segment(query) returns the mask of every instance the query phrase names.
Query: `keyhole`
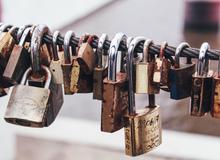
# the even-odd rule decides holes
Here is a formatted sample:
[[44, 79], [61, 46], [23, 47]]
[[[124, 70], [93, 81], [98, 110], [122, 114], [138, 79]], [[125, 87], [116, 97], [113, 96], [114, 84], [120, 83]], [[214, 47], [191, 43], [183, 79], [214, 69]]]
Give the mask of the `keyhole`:
[[53, 72], [55, 72], [55, 69], [52, 69]]

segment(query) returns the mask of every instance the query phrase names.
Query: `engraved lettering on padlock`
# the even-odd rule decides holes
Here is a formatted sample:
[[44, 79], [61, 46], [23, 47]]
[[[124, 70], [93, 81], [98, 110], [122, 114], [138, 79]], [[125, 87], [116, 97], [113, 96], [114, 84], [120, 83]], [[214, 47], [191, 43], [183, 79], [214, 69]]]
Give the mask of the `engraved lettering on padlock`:
[[[127, 77], [125, 72], [123, 72], [122, 67], [120, 67], [120, 71], [118, 73], [117, 70], [117, 59], [119, 51], [118, 51], [120, 43], [122, 42], [126, 43], [126, 36], [122, 33], [117, 33], [113, 39], [110, 46], [108, 60], [108, 77], [106, 77], [103, 81], [103, 98], [102, 102], [101, 123], [101, 130], [105, 132], [114, 132], [119, 130], [124, 126], [123, 115], [127, 109], [128, 99]], [[125, 55], [124, 51], [122, 51], [121, 54], [121, 61]], [[123, 66], [121, 63], [120, 66]]]
[[196, 73], [195, 72], [195, 63], [194, 65], [191, 61], [191, 59], [187, 59], [187, 63], [183, 65], [184, 64], [180, 64], [180, 55], [183, 50], [184, 49], [190, 47], [188, 43], [184, 42], [183, 42], [176, 48], [175, 57], [175, 61], [174, 65], [170, 68], [169, 72], [170, 90], [170, 98], [172, 99], [176, 99], [176, 100], [185, 98], [190, 96], [191, 92], [192, 74]]
[[162, 141], [161, 126], [161, 121], [160, 110], [159, 106], [155, 105], [155, 96], [153, 95], [149, 95], [149, 106], [143, 109], [136, 110], [135, 103], [135, 97], [133, 89], [133, 62], [134, 56], [133, 56], [135, 48], [138, 44], [144, 41], [144, 38], [140, 38], [136, 37], [131, 43], [129, 47], [127, 58], [127, 63], [128, 79], [129, 89], [128, 94], [129, 92], [129, 98], [128, 113], [124, 116], [125, 124], [125, 153], [130, 156], [135, 156], [143, 154], [148, 152], [160, 145]]
[[212, 94], [213, 76], [213, 71], [209, 70], [209, 62], [207, 58], [206, 57], [206, 53], [210, 47], [208, 43], [206, 42], [204, 42], [201, 47], [200, 49], [199, 58], [197, 64], [196, 72], [193, 74], [192, 79], [192, 85], [190, 113], [193, 116], [202, 116], [209, 112], [211, 107]]

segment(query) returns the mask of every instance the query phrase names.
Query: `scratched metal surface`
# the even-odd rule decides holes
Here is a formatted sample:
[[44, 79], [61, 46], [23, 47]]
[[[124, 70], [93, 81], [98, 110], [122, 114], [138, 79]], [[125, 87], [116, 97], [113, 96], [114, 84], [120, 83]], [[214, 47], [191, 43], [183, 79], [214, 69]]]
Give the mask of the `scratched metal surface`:
[[[200, 44], [204, 41], [209, 42], [212, 48], [219, 48], [219, 38], [217, 33], [183, 33], [184, 4], [184, 0], [179, 0], [163, 1], [159, 0], [149, 1], [141, 0], [137, 1], [133, 0], [120, 0], [122, 1], [117, 1], [87, 16], [60, 29], [63, 33], [70, 29], [75, 31], [78, 35], [78, 36], [84, 33], [94, 33], [98, 35], [102, 33], [108, 33], [110, 37], [113, 37], [116, 32], [123, 32], [130, 36], [137, 36], [141, 35], [153, 39], [156, 43], [160, 43], [165, 40], [172, 45], [178, 45], [180, 42], [185, 40], [190, 43], [192, 47], [200, 47]], [[220, 120], [213, 119], [209, 116], [198, 118], [191, 117], [188, 115], [189, 105], [189, 98], [179, 101], [170, 100], [168, 93], [162, 91], [159, 95], [156, 96], [156, 102], [162, 107], [163, 115], [163, 127], [170, 129], [189, 132], [194, 132], [203, 134], [220, 135]], [[60, 114], [63, 116], [82, 118], [100, 121], [101, 102], [92, 99], [92, 94], [82, 95], [65, 96], [65, 103]], [[145, 106], [147, 103], [147, 95], [137, 95], [137, 106]], [[216, 66], [215, 62], [211, 62], [212, 66]]]

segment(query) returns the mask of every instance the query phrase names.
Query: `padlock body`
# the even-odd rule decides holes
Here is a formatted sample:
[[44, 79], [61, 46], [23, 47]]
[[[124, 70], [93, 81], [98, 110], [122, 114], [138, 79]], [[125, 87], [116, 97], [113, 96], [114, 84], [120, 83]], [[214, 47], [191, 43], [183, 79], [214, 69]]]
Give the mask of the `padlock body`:
[[63, 84], [63, 73], [61, 65], [61, 61], [59, 60], [56, 61], [52, 60], [50, 64], [50, 70], [53, 76], [53, 82], [57, 84]]
[[125, 149], [126, 155], [133, 156], [137, 156], [148, 152], [152, 150], [158, 146], [162, 143], [162, 138], [161, 119], [160, 107], [156, 106], [153, 108], [148, 108], [142, 109], [137, 111], [136, 115], [126, 115], [124, 119], [125, 123], [125, 130], [124, 128], [125, 136]]
[[45, 126], [46, 120], [46, 116], [49, 105], [48, 102], [49, 102], [50, 90], [48, 89], [41, 88], [23, 85], [18, 85], [13, 88], [8, 104], [5, 115], [5, 117], [4, 117], [7, 122], [19, 125], [33, 127], [41, 127]]
[[136, 65], [136, 87], [135, 92], [138, 93], [158, 94], [160, 89], [160, 88], [159, 84], [153, 83], [153, 75], [155, 64], [150, 62], [149, 63], [145, 63], [141, 62]]
[[51, 46], [46, 44], [44, 44], [40, 47], [40, 51], [41, 57], [40, 55], [41, 60], [41, 64], [42, 64], [49, 67], [50, 66], [52, 51]]
[[213, 89], [212, 96], [213, 100], [212, 98], [211, 112], [210, 112], [212, 116], [212, 117], [216, 118], [220, 118], [220, 79], [216, 73], [215, 76], [213, 78]]
[[169, 72], [170, 90], [170, 98], [173, 99], [177, 100], [185, 98], [190, 96], [191, 94], [192, 74], [193, 75], [195, 72], [195, 64], [191, 64], [180, 68], [170, 68]]
[[82, 44], [79, 49], [77, 57], [78, 55], [78, 58], [77, 58], [79, 62], [80, 65], [85, 65], [86, 68], [85, 69], [86, 73], [90, 73], [94, 71], [93, 70], [95, 65], [95, 58], [93, 49], [90, 45], [89, 43], [82, 43]]
[[161, 81], [161, 75], [162, 67], [163, 59], [159, 58], [156, 58], [156, 60], [153, 76], [153, 82], [156, 83], [160, 83]]
[[24, 73], [31, 64], [30, 55], [30, 54], [27, 49], [24, 48], [18, 45], [15, 45], [12, 51], [11, 55], [9, 59], [3, 75], [3, 77], [10, 81], [12, 84], [16, 84], [20, 83], [21, 80]]
[[106, 76], [107, 78], [107, 68], [98, 68], [98, 67], [94, 69], [93, 76], [93, 99], [102, 100], [103, 98], [103, 80]]
[[71, 75], [72, 68], [72, 64], [62, 64], [61, 68], [62, 67], [63, 76], [64, 92], [66, 95], [70, 95], [73, 94], [70, 89]]
[[73, 58], [72, 63], [71, 77], [70, 90], [73, 93], [91, 93], [93, 90], [93, 74], [87, 74], [85, 71], [85, 65], [80, 65], [77, 59]]
[[161, 74], [160, 88], [165, 91], [169, 92], [170, 90], [170, 86], [169, 79], [168, 74], [169, 76], [169, 71], [171, 67], [171, 63], [168, 59], [164, 58], [162, 63]]
[[128, 86], [125, 73], [117, 73], [116, 78], [117, 76], [117, 81], [115, 82], [111, 81], [106, 78], [103, 81], [103, 99], [102, 103], [101, 120], [101, 131], [108, 132], [112, 133], [113, 132], [120, 130], [124, 126], [124, 122], [123, 115], [126, 113], [128, 105]]
[[212, 79], [213, 74], [210, 72], [207, 77], [205, 77], [197, 76], [197, 71], [192, 77], [192, 83], [191, 100], [191, 105], [190, 114], [193, 116], [202, 116], [206, 114], [206, 113], [210, 111], [212, 98], [211, 99], [212, 93], [212, 89], [213, 77]]

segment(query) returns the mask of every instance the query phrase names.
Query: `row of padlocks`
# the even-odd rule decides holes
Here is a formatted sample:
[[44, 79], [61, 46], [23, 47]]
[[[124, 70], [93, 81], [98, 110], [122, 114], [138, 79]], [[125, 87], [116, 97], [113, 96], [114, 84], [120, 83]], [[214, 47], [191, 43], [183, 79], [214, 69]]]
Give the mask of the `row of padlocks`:
[[[126, 154], [132, 156], [143, 154], [153, 149], [161, 144], [161, 122], [160, 107], [155, 104], [155, 94], [159, 94], [160, 89], [169, 92], [171, 99], [179, 100], [187, 97], [191, 97], [190, 111], [191, 116], [202, 116], [209, 112], [215, 119], [220, 117], [219, 95], [220, 89], [219, 73], [215, 75], [209, 69], [209, 60], [206, 53], [210, 50], [209, 44], [205, 42], [201, 45], [197, 66], [192, 62], [190, 57], [185, 58], [186, 62], [180, 64], [180, 58], [183, 51], [190, 48], [189, 44], [185, 42], [182, 43], [176, 48], [174, 56], [170, 56], [164, 53], [169, 44], [165, 42], [160, 45], [160, 51], [157, 55], [149, 53], [149, 48], [153, 45], [153, 41], [144, 37], [128, 37], [122, 33], [117, 33], [110, 43], [107, 34], [102, 34], [99, 39], [96, 35], [86, 34], [77, 39], [73, 31], [68, 31], [63, 38], [58, 30], [52, 34], [46, 25], [27, 25], [20, 27], [13, 26], [5, 24], [1, 24], [0, 29], [0, 96], [6, 95], [9, 87], [14, 86], [9, 99], [4, 118], [8, 123], [30, 127], [48, 127], [55, 119], [63, 104], [63, 95], [70, 95], [84, 93], [92, 93], [94, 99], [102, 101], [101, 124], [101, 131], [110, 133], [115, 132], [123, 128], [125, 129], [125, 144]], [[137, 110], [135, 106], [135, 94], [148, 94], [149, 98], [149, 105]], [[141, 44], [142, 50], [136, 50]], [[98, 43], [94, 47], [94, 41]], [[106, 48], [106, 42], [110, 44]], [[47, 39], [49, 35], [52, 39]], [[123, 44], [124, 48], [120, 49]]]

